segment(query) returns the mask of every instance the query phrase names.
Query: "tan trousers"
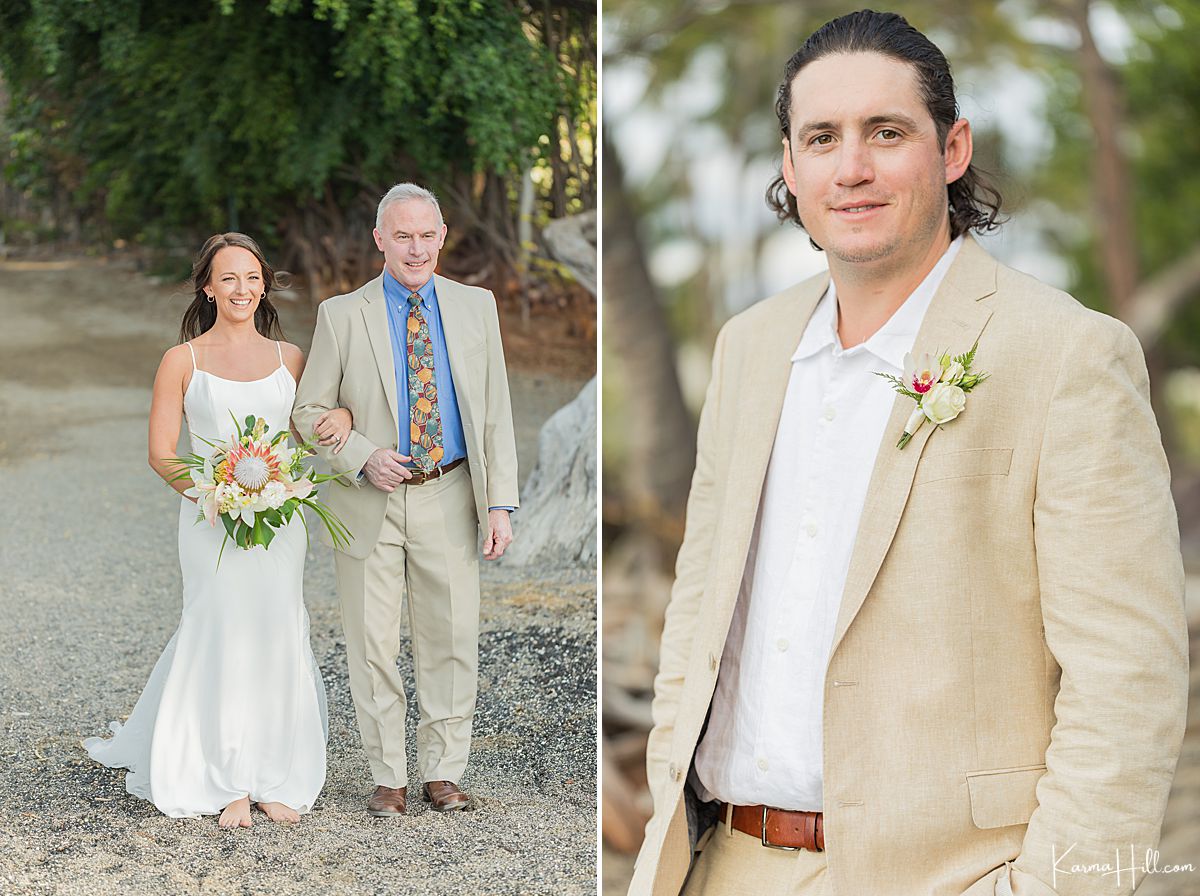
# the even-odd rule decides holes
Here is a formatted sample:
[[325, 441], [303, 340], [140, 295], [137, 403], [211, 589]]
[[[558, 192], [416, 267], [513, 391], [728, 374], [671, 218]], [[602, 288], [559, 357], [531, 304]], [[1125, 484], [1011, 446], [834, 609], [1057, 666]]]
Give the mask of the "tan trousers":
[[469, 474], [465, 463], [440, 479], [418, 486], [400, 486], [391, 494], [378, 543], [364, 561], [336, 552], [336, 569], [351, 688], [359, 727], [375, 784], [393, 787], [407, 786], [404, 686], [395, 663], [400, 651], [401, 614], [406, 594], [420, 716], [416, 732], [418, 769], [422, 780], [460, 781], [468, 759], [477, 688], [479, 605], [479, 565], [478, 524]]
[[823, 896], [827, 893], [825, 857], [823, 853], [802, 850], [786, 851], [764, 847], [759, 839], [726, 827], [723, 823], [719, 823], [702, 848], [682, 889], [681, 896]]
[[[805, 851], [788, 852], [763, 847], [759, 839], [734, 830], [731, 837], [724, 824], [719, 823], [698, 855], [679, 896], [825, 896], [829, 892], [825, 854]], [[969, 888], [962, 896], [1053, 896], [1053, 891], [1031, 875], [1003, 866], [992, 871]]]

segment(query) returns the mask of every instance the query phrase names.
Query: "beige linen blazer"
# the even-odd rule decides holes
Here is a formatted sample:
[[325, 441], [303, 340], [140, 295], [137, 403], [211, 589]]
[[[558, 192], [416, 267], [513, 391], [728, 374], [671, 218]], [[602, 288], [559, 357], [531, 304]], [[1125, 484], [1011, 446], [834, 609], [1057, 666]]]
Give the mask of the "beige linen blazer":
[[[394, 362], [381, 275], [353, 292], [320, 303], [309, 357], [297, 391], [293, 420], [300, 434], [311, 439], [315, 422], [321, 412], [341, 405], [353, 414], [353, 430], [339, 455], [323, 448], [317, 451], [342, 478], [326, 488], [325, 500], [354, 536], [345, 553], [364, 560], [378, 540], [389, 495], [356, 476], [376, 448], [398, 448], [399, 414]], [[488, 507], [518, 506], [516, 449], [509, 390], [495, 300], [491, 292], [435, 275], [435, 285], [448, 356], [466, 442], [467, 458], [479, 524], [486, 533]], [[322, 526], [322, 541], [331, 543]]]
[[[995, 261], [969, 236], [934, 298], [915, 342], [914, 351], [966, 352], [978, 340], [975, 368], [992, 375], [971, 393], [962, 416], [941, 428], [926, 424], [903, 451], [895, 447], [914, 402], [898, 395], [876, 460], [839, 612], [824, 690], [824, 810], [830, 892], [839, 896], [917, 896], [1129, 892], [1127, 883], [1070, 868], [1138, 855], [1155, 845], [1183, 735], [1188, 683], [1182, 563], [1167, 466], [1148, 398], [1148, 378], [1139, 343], [1125, 325]], [[655, 806], [629, 891], [633, 894], [678, 894], [699, 834], [695, 798], [685, 781], [706, 720], [747, 556], [795, 345], [828, 281], [827, 274], [806, 281], [733, 317], [718, 336], [700, 431], [685, 534], [665, 623], [648, 750], [648, 773]]]

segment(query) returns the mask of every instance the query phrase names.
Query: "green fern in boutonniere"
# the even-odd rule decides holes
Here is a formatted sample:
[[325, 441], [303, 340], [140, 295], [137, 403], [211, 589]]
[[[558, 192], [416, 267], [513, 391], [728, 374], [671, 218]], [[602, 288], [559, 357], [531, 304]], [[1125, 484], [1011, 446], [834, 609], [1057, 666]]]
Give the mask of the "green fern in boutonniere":
[[917, 405], [905, 425], [903, 434], [896, 446], [902, 450], [927, 419], [939, 427], [953, 420], [965, 409], [966, 395], [990, 375], [985, 372], [971, 372], [978, 340], [967, 353], [952, 357], [948, 353], [934, 354], [926, 352], [916, 359], [911, 352], [905, 355], [904, 372], [902, 378], [882, 371], [876, 373], [890, 382], [895, 391], [914, 400]]

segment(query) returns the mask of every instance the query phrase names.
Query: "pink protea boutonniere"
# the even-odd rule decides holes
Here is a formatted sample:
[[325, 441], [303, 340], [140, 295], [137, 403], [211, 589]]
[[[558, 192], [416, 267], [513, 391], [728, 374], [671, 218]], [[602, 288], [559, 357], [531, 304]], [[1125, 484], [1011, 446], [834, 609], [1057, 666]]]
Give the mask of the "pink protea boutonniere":
[[978, 340], [967, 353], [952, 357], [948, 353], [936, 354], [924, 353], [917, 358], [911, 353], [906, 354], [902, 378], [882, 371], [876, 374], [890, 381], [895, 391], [914, 400], [918, 404], [905, 424], [904, 431], [896, 446], [902, 450], [927, 419], [938, 427], [955, 419], [966, 407], [966, 395], [990, 375], [985, 372], [972, 372], [971, 368], [978, 344]]

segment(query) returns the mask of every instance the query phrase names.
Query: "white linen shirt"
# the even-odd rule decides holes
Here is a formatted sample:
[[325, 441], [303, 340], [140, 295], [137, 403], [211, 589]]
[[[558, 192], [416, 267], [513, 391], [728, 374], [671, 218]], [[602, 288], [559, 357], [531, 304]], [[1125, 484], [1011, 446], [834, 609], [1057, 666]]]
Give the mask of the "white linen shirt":
[[[838, 612], [868, 486], [896, 394], [877, 370], [899, 375], [933, 297], [962, 242], [959, 237], [893, 316], [864, 343], [843, 351], [837, 333], [837, 294], [832, 282], [815, 309], [791, 359], [791, 371], [740, 592], [727, 639], [706, 731], [695, 755], [693, 783], [702, 799], [717, 799], [737, 805], [765, 805], [792, 810], [822, 811], [823, 701], [826, 669]], [[922, 352], [947, 348], [922, 345]]]

